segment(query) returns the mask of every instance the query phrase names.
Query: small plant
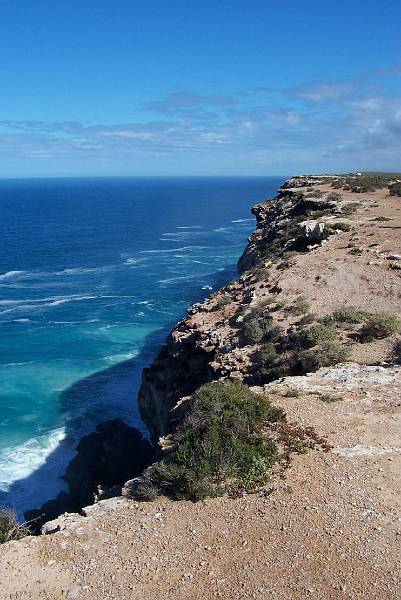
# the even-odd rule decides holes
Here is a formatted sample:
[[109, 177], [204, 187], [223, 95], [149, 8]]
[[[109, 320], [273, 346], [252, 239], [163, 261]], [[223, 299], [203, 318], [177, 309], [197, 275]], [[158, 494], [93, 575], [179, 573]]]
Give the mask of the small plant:
[[303, 440], [301, 439], [295, 439], [293, 442], [293, 450], [299, 454], [305, 454], [308, 452], [309, 448], [308, 444]]
[[343, 222], [335, 222], [329, 225], [333, 230], [337, 230], [341, 231], [348, 232], [351, 230], [351, 226], [349, 223]]
[[269, 338], [274, 338], [277, 333], [277, 328], [272, 325], [273, 321], [272, 317], [268, 314], [261, 314], [263, 315], [254, 316], [246, 320], [245, 320], [243, 328], [243, 336], [248, 344], [254, 344], [259, 343], [263, 340], [267, 340]]
[[374, 218], [370, 219], [370, 221], [383, 222], [387, 222], [392, 220], [393, 219], [380, 215]]
[[301, 318], [298, 323], [299, 327], [303, 328], [304, 327], [313, 323], [316, 319], [315, 315], [311, 314], [312, 313], [308, 313], [301, 317]]
[[320, 396], [319, 396], [321, 401], [327, 404], [331, 404], [337, 402], [341, 400], [341, 397], [339, 396], [335, 396], [331, 394], [320, 394]]
[[299, 353], [299, 359], [303, 372], [313, 372], [323, 367], [329, 367], [349, 359], [350, 353], [350, 349], [346, 346], [337, 341], [326, 341], [321, 344], [317, 345], [312, 348], [304, 350]]
[[338, 201], [342, 198], [342, 194], [341, 194], [337, 192], [330, 192], [326, 197], [327, 200], [336, 202], [337, 201]]
[[303, 315], [309, 311], [310, 309], [310, 304], [307, 299], [302, 296], [298, 296], [295, 301], [293, 305], [288, 309], [291, 313], [298, 316]]
[[13, 512], [5, 508], [0, 508], [0, 544], [5, 543], [12, 540], [17, 540], [30, 534], [26, 526], [20, 524], [17, 519]]
[[345, 204], [341, 208], [341, 213], [347, 216], [348, 216], [355, 213], [356, 212], [358, 207], [362, 205], [358, 202], [353, 202]]
[[261, 368], [264, 369], [269, 368], [273, 364], [277, 357], [277, 353], [274, 344], [270, 342], [266, 342], [268, 343], [263, 344], [261, 348], [258, 353], [258, 362]]
[[392, 349], [392, 357], [397, 361], [401, 361], [401, 338], [400, 338], [396, 340]]
[[338, 323], [357, 324], [361, 323], [368, 317], [368, 313], [354, 306], [345, 306], [335, 311], [332, 315], [332, 319]]
[[230, 294], [224, 294], [217, 299], [216, 306], [217, 309], [220, 309], [227, 305], [231, 304], [233, 300]]
[[320, 190], [313, 190], [315, 191], [311, 192], [309, 196], [315, 198], [322, 198], [323, 196], [323, 192]]
[[336, 330], [332, 327], [323, 323], [319, 323], [301, 333], [301, 342], [303, 346], [310, 347], [327, 342], [331, 342], [337, 339], [337, 334]]
[[362, 342], [368, 342], [388, 337], [398, 332], [401, 325], [401, 321], [398, 316], [383, 312], [373, 315], [366, 321], [361, 330], [360, 335]]
[[259, 320], [255, 317], [245, 321], [242, 332], [246, 342], [249, 344], [255, 344], [261, 342], [264, 336], [264, 332], [259, 324]]

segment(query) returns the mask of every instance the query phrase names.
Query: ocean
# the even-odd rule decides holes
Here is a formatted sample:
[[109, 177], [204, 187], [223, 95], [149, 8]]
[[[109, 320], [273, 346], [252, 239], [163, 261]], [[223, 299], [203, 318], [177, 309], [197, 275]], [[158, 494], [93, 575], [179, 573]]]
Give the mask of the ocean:
[[64, 486], [60, 477], [72, 456], [78, 440], [102, 421], [118, 416], [147, 434], [138, 414], [136, 398], [142, 369], [151, 361], [169, 330], [185, 313], [186, 308], [236, 276], [236, 263], [256, 222], [249, 211], [252, 205], [273, 196], [284, 178], [125, 178], [0, 180], [0, 503], [14, 507], [19, 514], [55, 496]]

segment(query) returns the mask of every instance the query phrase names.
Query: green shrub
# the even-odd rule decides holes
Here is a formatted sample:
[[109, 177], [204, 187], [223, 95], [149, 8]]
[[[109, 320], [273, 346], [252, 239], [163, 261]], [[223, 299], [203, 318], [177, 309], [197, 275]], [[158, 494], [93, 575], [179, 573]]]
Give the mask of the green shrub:
[[352, 203], [348, 203], [342, 206], [341, 209], [342, 214], [346, 215], [350, 215], [356, 212], [357, 208], [362, 205], [358, 202], [350, 202]]
[[342, 345], [339, 341], [326, 341], [309, 349], [304, 350], [299, 353], [299, 359], [303, 372], [313, 372], [323, 367], [328, 367], [347, 360], [350, 355], [350, 349], [346, 346]]
[[370, 219], [370, 221], [383, 222], [387, 222], [392, 220], [393, 219], [380, 215], [374, 218]]
[[273, 325], [273, 318], [269, 313], [263, 312], [265, 308], [270, 303], [269, 299], [265, 302], [261, 303], [254, 308], [250, 315], [246, 317], [243, 325], [242, 334], [247, 344], [255, 344], [264, 341], [271, 341], [280, 337], [281, 331], [279, 327]]
[[175, 499], [188, 499], [194, 501], [223, 493], [231, 486], [242, 486], [248, 491], [252, 491], [265, 483], [268, 478], [268, 471], [277, 459], [277, 444], [265, 434], [269, 424], [282, 420], [286, 416], [282, 410], [273, 406], [267, 398], [256, 394], [243, 384], [215, 382], [202, 386], [194, 395], [188, 414], [176, 436], [176, 444], [170, 455], [164, 460], [154, 464], [146, 470], [144, 476], [146, 485], [155, 486], [159, 492]]
[[17, 540], [30, 534], [27, 528], [19, 523], [14, 513], [6, 508], [0, 508], [0, 544], [13, 540]]
[[243, 334], [246, 341], [251, 344], [259, 343], [268, 336], [272, 328], [272, 324], [273, 320], [271, 316], [267, 314], [259, 314], [261, 315], [251, 317], [245, 320], [243, 328]]
[[327, 404], [331, 404], [337, 402], [341, 400], [341, 397], [330, 394], [320, 394], [319, 397], [321, 401]]
[[401, 196], [401, 183], [399, 182], [389, 185], [389, 187], [390, 195], [399, 196]]
[[331, 342], [337, 339], [338, 336], [336, 330], [332, 327], [323, 323], [319, 323], [304, 331], [300, 334], [301, 340], [301, 345], [308, 347], [312, 347], [318, 344], [322, 344], [324, 342]]
[[255, 344], [261, 342], [264, 336], [264, 332], [260, 326], [257, 318], [255, 317], [245, 321], [242, 331], [245, 341], [249, 344]]
[[230, 294], [224, 294], [217, 299], [216, 306], [217, 309], [223, 308], [225, 306], [232, 303], [232, 298]]
[[368, 313], [354, 306], [345, 306], [335, 311], [332, 315], [333, 320], [339, 323], [343, 323], [356, 324], [362, 323], [367, 317]]
[[258, 364], [264, 369], [269, 368], [273, 364], [277, 357], [277, 353], [274, 344], [270, 342], [263, 344], [257, 355]]
[[312, 313], [308, 313], [304, 315], [303, 315], [299, 321], [298, 323], [299, 327], [303, 328], [304, 326], [312, 324], [316, 319], [315, 315], [311, 314]]
[[361, 330], [360, 334], [362, 342], [367, 342], [388, 337], [396, 333], [400, 328], [401, 322], [398, 316], [382, 312], [374, 315], [373, 315], [366, 321]]
[[309, 301], [305, 298], [301, 296], [298, 296], [295, 301], [293, 305], [288, 309], [291, 313], [298, 316], [302, 315], [306, 313], [310, 310], [310, 305]]
[[351, 230], [351, 226], [349, 223], [341, 222], [335, 222], [328, 225], [334, 230], [338, 230], [346, 232], [348, 232]]
[[327, 200], [332, 201], [338, 201], [342, 198], [342, 194], [341, 194], [337, 192], [330, 192], [326, 197]]

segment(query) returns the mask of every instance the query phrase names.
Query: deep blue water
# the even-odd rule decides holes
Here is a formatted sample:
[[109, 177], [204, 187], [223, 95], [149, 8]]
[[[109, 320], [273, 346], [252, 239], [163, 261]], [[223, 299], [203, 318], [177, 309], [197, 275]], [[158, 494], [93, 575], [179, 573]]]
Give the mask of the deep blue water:
[[72, 454], [77, 440], [101, 421], [118, 416], [143, 429], [137, 410], [136, 397], [141, 370], [151, 359], [172, 324], [185, 313], [185, 308], [235, 276], [235, 264], [255, 223], [249, 207], [275, 194], [280, 178], [119, 178], [113, 179], [0, 180], [0, 503], [10, 503], [20, 510], [36, 506], [62, 489], [59, 477]]

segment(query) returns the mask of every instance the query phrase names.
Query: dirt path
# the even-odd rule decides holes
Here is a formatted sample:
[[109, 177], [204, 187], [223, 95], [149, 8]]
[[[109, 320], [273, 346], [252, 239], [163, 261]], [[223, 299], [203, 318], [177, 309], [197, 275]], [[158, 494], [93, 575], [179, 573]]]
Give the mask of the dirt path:
[[[277, 599], [330, 598], [397, 599], [400, 590], [401, 502], [399, 474], [401, 466], [401, 368], [380, 372], [388, 378], [387, 384], [355, 383], [354, 389], [334, 382], [331, 391], [341, 399], [328, 405], [310, 391], [318, 391], [319, 379], [293, 378], [287, 383], [271, 386], [270, 393], [287, 409], [290, 420], [312, 425], [327, 435], [334, 448], [330, 453], [314, 451], [296, 457], [284, 479], [278, 478], [272, 482], [273, 493], [245, 497], [237, 500], [219, 499], [194, 504], [161, 500], [148, 504], [127, 503], [102, 516], [76, 519], [67, 529], [49, 536], [9, 544], [0, 549], [0, 570], [3, 575], [0, 598], [41, 600], [61, 598], [135, 600], [171, 599], [240, 598]], [[285, 391], [294, 388], [304, 389], [299, 397], [284, 397]], [[325, 381], [326, 392], [331, 386]]]

